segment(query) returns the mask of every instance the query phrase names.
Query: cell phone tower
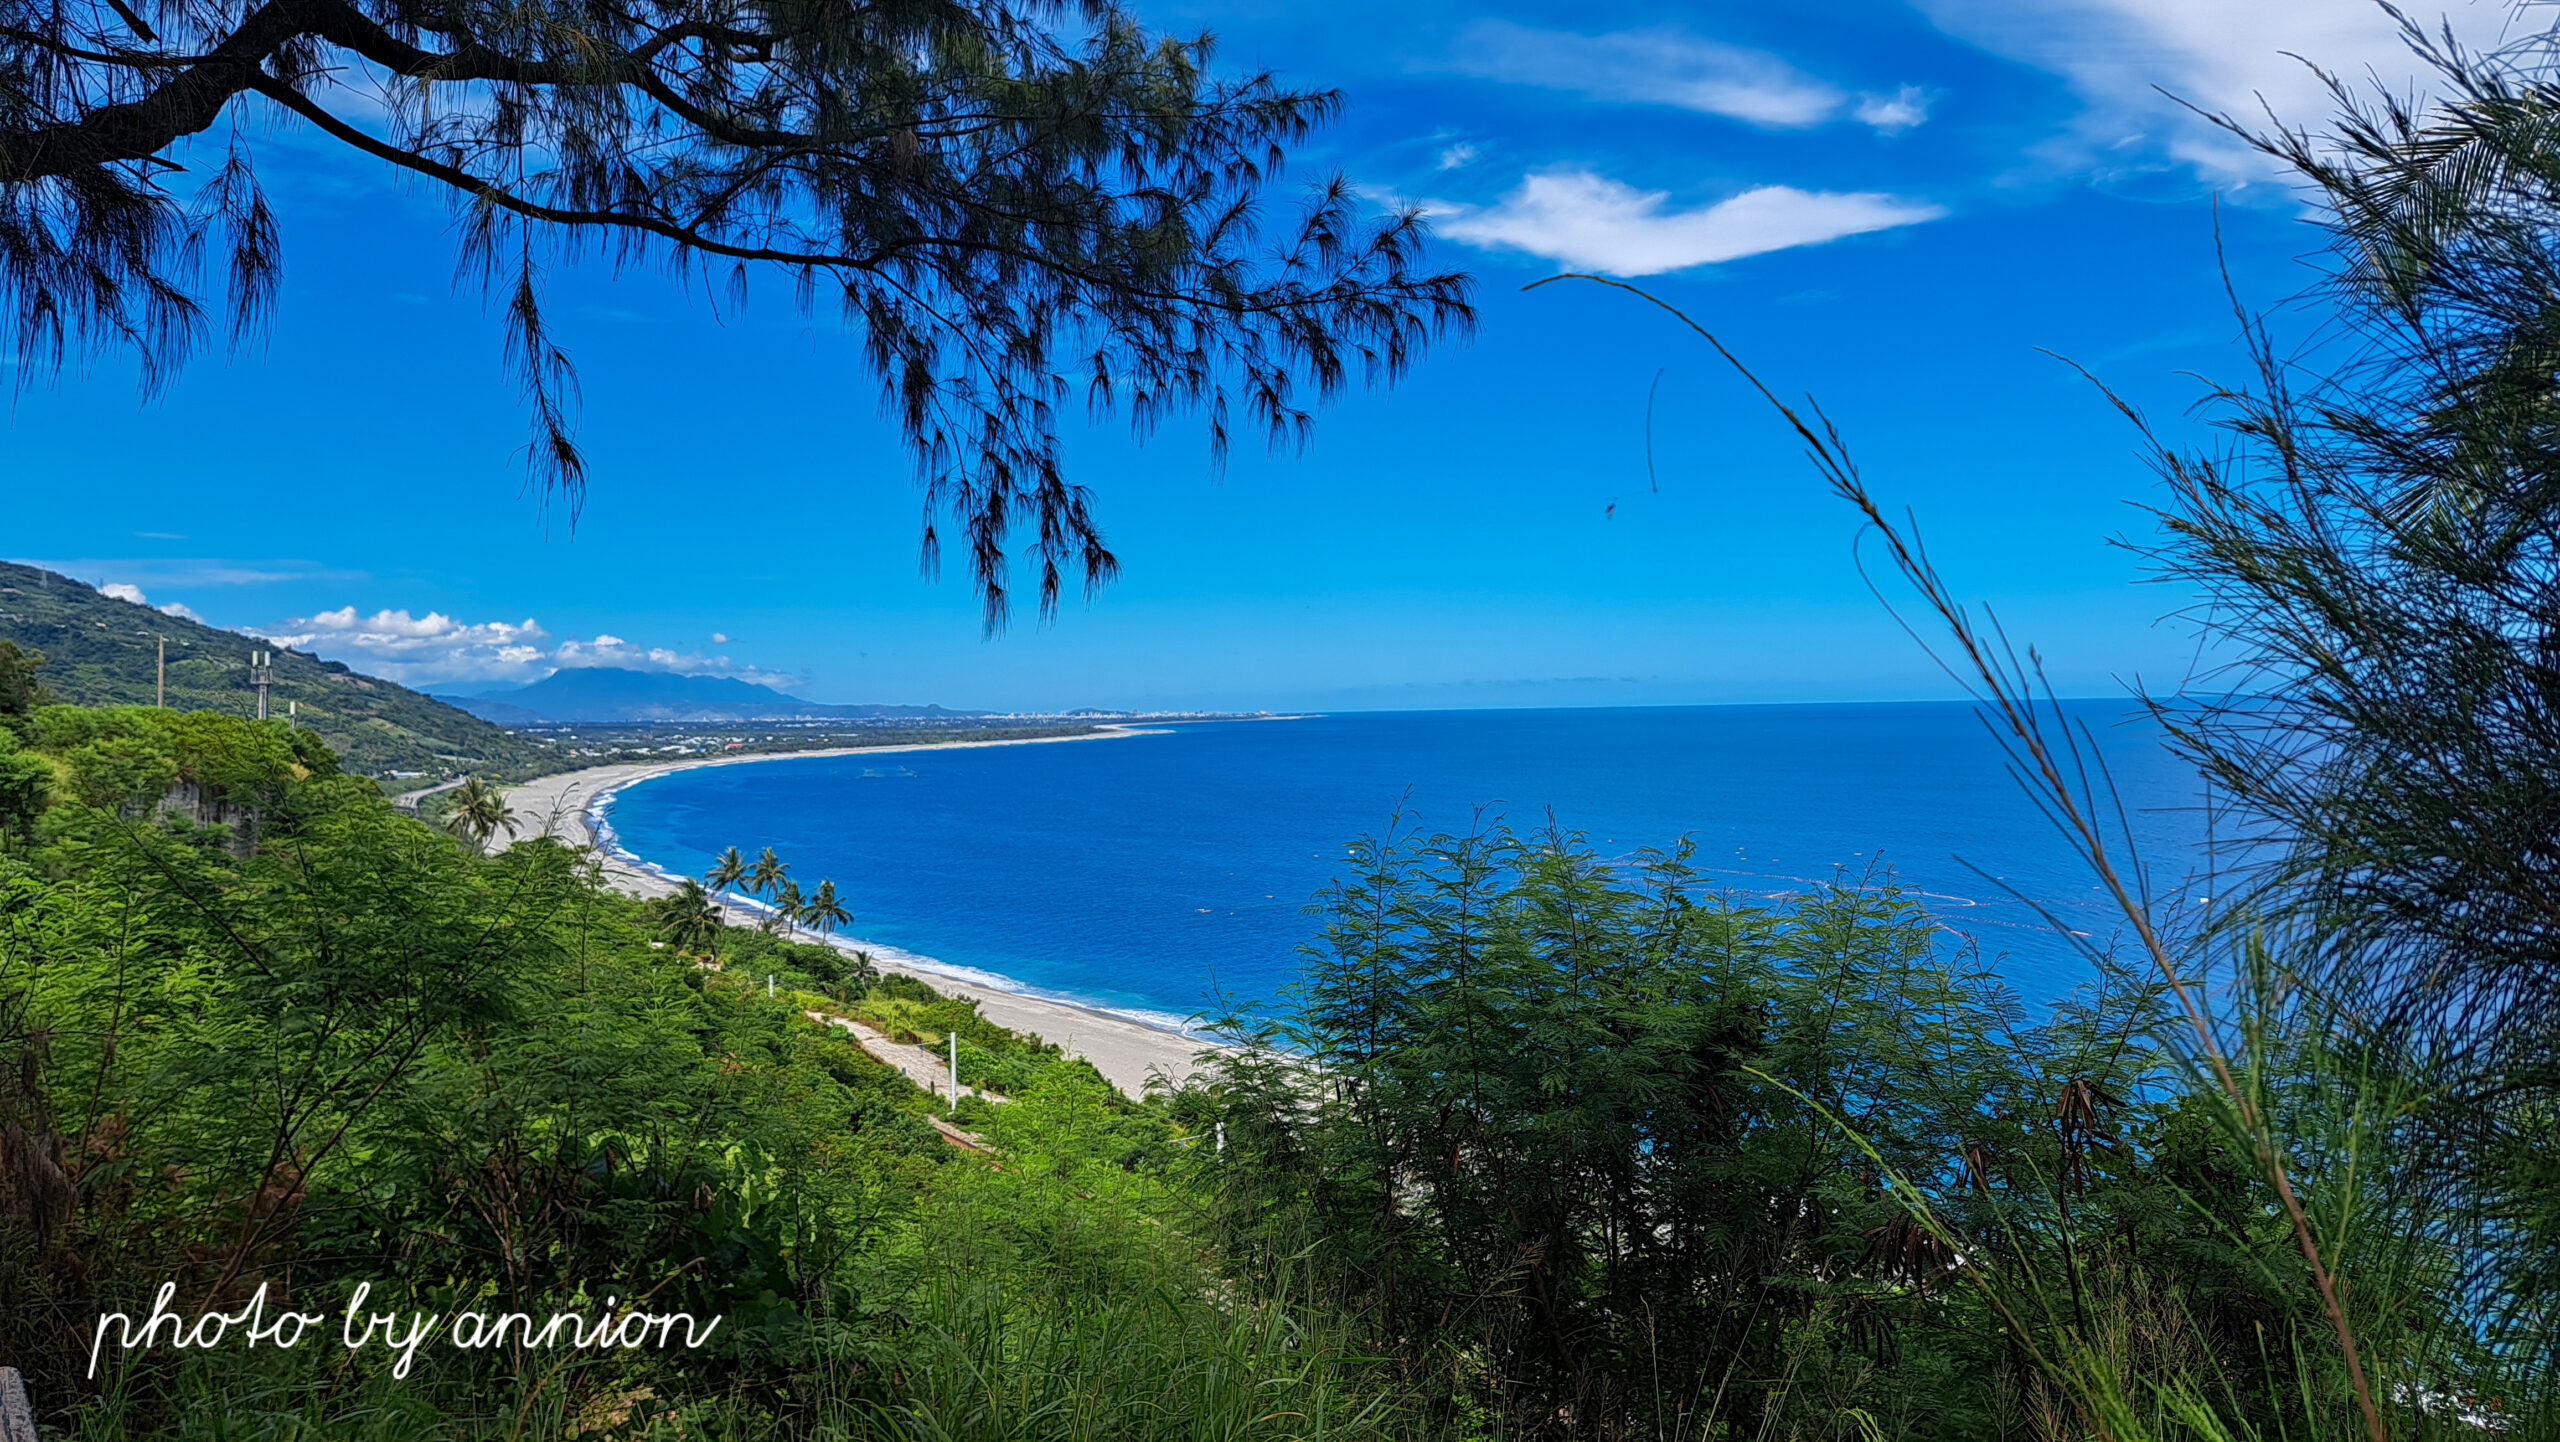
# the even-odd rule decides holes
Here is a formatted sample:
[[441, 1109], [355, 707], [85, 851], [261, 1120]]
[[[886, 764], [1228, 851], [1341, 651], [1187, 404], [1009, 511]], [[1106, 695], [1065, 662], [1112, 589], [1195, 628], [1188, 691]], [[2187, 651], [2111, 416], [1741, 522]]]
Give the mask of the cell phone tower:
[[272, 652], [257, 651], [252, 653], [249, 670], [251, 681], [257, 692], [256, 717], [262, 721], [269, 718], [269, 688], [273, 680]]

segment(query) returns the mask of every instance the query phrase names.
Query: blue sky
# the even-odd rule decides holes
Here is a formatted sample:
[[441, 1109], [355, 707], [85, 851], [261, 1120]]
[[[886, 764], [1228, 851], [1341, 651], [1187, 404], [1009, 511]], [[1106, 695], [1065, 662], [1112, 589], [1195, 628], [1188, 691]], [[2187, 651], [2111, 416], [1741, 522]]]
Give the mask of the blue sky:
[[[1222, 63], [1345, 90], [1349, 112], [1297, 160], [1296, 181], [1339, 169], [1373, 195], [1422, 202], [1482, 290], [1481, 334], [1438, 352], [1405, 384], [1333, 406], [1302, 454], [1239, 453], [1217, 474], [1196, 427], [1170, 425], [1140, 449], [1115, 428], [1075, 433], [1068, 447], [1126, 573], [1095, 602], [987, 639], [964, 581], [918, 576], [919, 496], [848, 335], [794, 314], [779, 287], [719, 318], [652, 273], [554, 272], [553, 319], [580, 368], [592, 495], [575, 533], [522, 493], [523, 412], [501, 367], [498, 317], [454, 282], [454, 225], [444, 201], [284, 129], [255, 136], [284, 224], [288, 277], [272, 338], [242, 358], [204, 357], [154, 403], [113, 363], [17, 395], [9, 420], [10, 554], [418, 684], [464, 690], [596, 662], [747, 674], [819, 699], [1020, 708], [1317, 708], [1875, 699], [1949, 693], [1858, 580], [1851, 525], [1776, 425], [1695, 340], [1630, 298], [1583, 286], [1519, 287], [1566, 267], [1631, 275], [1717, 330], [1781, 390], [1818, 395], [1887, 499], [1913, 508], [1948, 575], [2043, 648], [2065, 690], [2100, 694], [2133, 677], [2174, 685], [2191, 653], [2167, 593], [2111, 538], [2144, 538], [2151, 485], [2128, 426], [2044, 349], [2085, 363], [2175, 432], [2206, 376], [2241, 370], [2216, 262], [2216, 226], [2242, 293], [2270, 305], [2301, 290], [2316, 237], [2280, 181], [2152, 87], [2213, 107], [2319, 118], [2317, 86], [2284, 51], [2406, 87], [2409, 69], [2378, 10], [2353, 0], [2239, 6], [2215, 0], [1837, 0], [1829, 5], [1253, 3], [1139, 5], [1157, 27], [1219, 34]], [[2504, 9], [2463, 7], [2456, 26], [2493, 35]], [[1645, 401], [1658, 376], [1652, 473], [1646, 477]]]

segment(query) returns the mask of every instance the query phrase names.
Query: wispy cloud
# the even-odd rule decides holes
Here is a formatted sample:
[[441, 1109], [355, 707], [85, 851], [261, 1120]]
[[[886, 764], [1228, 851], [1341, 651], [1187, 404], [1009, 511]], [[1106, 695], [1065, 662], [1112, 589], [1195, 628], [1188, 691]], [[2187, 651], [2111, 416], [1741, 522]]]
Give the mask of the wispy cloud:
[[1757, 187], [1706, 206], [1674, 209], [1666, 192], [1643, 191], [1585, 169], [1565, 168], [1531, 174], [1496, 206], [1477, 208], [1430, 205], [1438, 233], [1468, 244], [1519, 251], [1578, 268], [1625, 276], [1649, 275], [1925, 222], [1946, 214], [1938, 205], [1875, 192], [1817, 192], [1776, 185]]
[[607, 667], [686, 674], [720, 674], [781, 689], [795, 678], [734, 662], [730, 657], [641, 645], [606, 632], [587, 639], [555, 639], [537, 620], [468, 622], [433, 610], [419, 616], [406, 609], [383, 609], [366, 616], [352, 605], [245, 631], [409, 685], [426, 686], [495, 681], [530, 682], [566, 668]]
[[1591, 35], [1527, 27], [1503, 20], [1479, 20], [1463, 29], [1448, 62], [1453, 70], [1478, 77], [1573, 92], [1595, 100], [1665, 105], [1778, 129], [1809, 129], [1848, 111], [1861, 121], [1888, 130], [1906, 129], [1926, 118], [1926, 106], [1871, 111], [1842, 90], [1768, 53], [1714, 41], [1668, 26]]
[[327, 567], [315, 562], [296, 560], [247, 560], [155, 557], [93, 558], [67, 559], [12, 558], [19, 562], [82, 580], [104, 577], [152, 587], [243, 586], [316, 581], [360, 581], [368, 578], [363, 572]]
[[1474, 143], [1460, 142], [1444, 148], [1438, 156], [1435, 169], [1445, 171], [1462, 168], [1478, 158], [1479, 148]]
[[[2052, 154], [2072, 166], [2187, 165], [2212, 182], [2239, 185], [2272, 174], [2272, 166], [2242, 143], [2179, 103], [2261, 124], [2270, 109], [2286, 123], [2321, 127], [2334, 105], [2306, 61], [2356, 82], [2371, 78], [2404, 95], [2421, 76], [2390, 15], [2371, 0], [2290, 0], [2284, 4], [2245, 4], [2224, 0], [1918, 0], [1919, 8], [1947, 33], [2067, 79], [2086, 107]], [[2470, 43], [2496, 44], [2513, 12], [2509, 6], [2471, 3], [2413, 8], [2431, 28], [2446, 20]]]

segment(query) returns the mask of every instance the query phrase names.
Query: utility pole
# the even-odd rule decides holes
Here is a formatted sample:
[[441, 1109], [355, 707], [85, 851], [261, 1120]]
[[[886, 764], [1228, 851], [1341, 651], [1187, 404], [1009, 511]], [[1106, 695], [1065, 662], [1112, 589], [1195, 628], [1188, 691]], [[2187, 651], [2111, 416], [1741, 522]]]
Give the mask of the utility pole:
[[256, 718], [262, 721], [269, 718], [269, 688], [272, 682], [272, 652], [258, 651], [252, 653], [250, 665], [250, 680], [257, 690]]
[[164, 635], [158, 637], [158, 656], [155, 689], [155, 707], [165, 710], [166, 639]]
[[960, 1083], [957, 1070], [959, 1051], [959, 1040], [955, 1029], [949, 1035], [950, 1060], [951, 1112], [956, 1116], [957, 1104], [960, 1098]]

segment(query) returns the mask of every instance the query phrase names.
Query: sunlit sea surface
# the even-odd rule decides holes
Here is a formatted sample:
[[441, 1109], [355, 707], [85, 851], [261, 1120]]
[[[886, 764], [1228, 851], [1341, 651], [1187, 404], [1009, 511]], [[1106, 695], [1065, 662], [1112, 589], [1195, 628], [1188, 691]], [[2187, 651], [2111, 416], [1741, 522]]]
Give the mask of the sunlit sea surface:
[[[679, 771], [627, 787], [603, 804], [615, 844], [668, 874], [700, 876], [724, 847], [774, 848], [805, 888], [831, 877], [857, 919], [847, 932], [891, 956], [1012, 989], [1171, 1021], [1204, 1011], [1213, 990], [1248, 1001], [1270, 998], [1295, 977], [1312, 894], [1342, 873], [1345, 840], [1382, 830], [1399, 811], [1426, 830], [1463, 830], [1496, 815], [1523, 831], [1561, 825], [1611, 857], [1690, 840], [1709, 889], [1774, 895], [1888, 867], [2031, 998], [2055, 997], [2083, 979], [2085, 967], [2022, 897], [2103, 938], [2116, 928], [2091, 879], [2005, 770], [2000, 750], [1966, 705], [1927, 703], [1380, 713], [1173, 725], [1130, 738], [771, 761]], [[2073, 702], [2066, 709], [2095, 736], [2136, 844], [2162, 887], [2203, 867], [2200, 787], [2126, 702]]]

